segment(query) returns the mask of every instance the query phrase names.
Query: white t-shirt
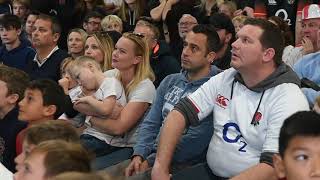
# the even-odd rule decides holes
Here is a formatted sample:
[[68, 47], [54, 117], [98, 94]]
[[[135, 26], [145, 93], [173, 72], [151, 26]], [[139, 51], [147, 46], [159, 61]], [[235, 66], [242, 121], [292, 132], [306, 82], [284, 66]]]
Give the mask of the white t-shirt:
[[293, 68], [294, 64], [298, 62], [303, 56], [303, 47], [294, 47], [290, 45], [284, 48], [282, 57], [283, 61], [284, 62], [292, 68]]
[[13, 180], [13, 173], [11, 172], [4, 166], [2, 165], [4, 164], [0, 163], [0, 180]]
[[[146, 79], [142, 81], [141, 81], [133, 91], [128, 95], [127, 99], [128, 103], [131, 102], [146, 102], [150, 104], [152, 104], [153, 101], [155, 97], [156, 91], [154, 86], [151, 80], [150, 79]], [[121, 147], [132, 147], [135, 145], [138, 132], [138, 129], [140, 122], [137, 125], [124, 135], [125, 136], [119, 137], [123, 140], [118, 142], [113, 140], [110, 144], [114, 146]], [[114, 69], [112, 70], [106, 71], [104, 74], [108, 77], [116, 77], [119, 72], [118, 70]]]
[[[199, 118], [201, 120], [213, 111], [213, 115], [214, 133], [207, 152], [207, 163], [215, 175], [223, 177], [232, 177], [239, 174], [243, 171], [259, 163], [261, 152], [278, 152], [278, 139], [281, 126], [286, 118], [298, 111], [309, 110], [309, 107], [305, 97], [300, 89], [296, 84], [290, 83], [284, 83], [265, 90], [263, 97], [261, 93], [252, 91], [239, 82], [233, 83], [234, 76], [237, 72], [235, 69], [231, 68], [213, 77], [196, 91], [188, 97], [197, 109]], [[250, 124], [254, 116], [257, 124]], [[233, 94], [231, 99], [232, 87], [233, 85]], [[261, 104], [258, 106], [259, 102], [261, 98]], [[255, 116], [256, 110], [259, 107]]]
[[[97, 100], [102, 100], [110, 96], [115, 96], [117, 102], [124, 106], [126, 105], [126, 97], [125, 92], [120, 81], [113, 77], [106, 77], [102, 83], [99, 88], [93, 95]], [[97, 138], [110, 144], [118, 138], [101, 132], [89, 126], [84, 130], [83, 134], [88, 134]], [[92, 116], [87, 116], [86, 119], [87, 124]]]

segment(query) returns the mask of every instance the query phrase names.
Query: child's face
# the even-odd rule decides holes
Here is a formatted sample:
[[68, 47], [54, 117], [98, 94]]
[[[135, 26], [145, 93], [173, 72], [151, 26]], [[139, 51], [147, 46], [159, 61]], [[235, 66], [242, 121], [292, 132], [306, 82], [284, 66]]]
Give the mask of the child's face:
[[21, 30], [20, 29], [16, 29], [12, 27], [11, 27], [7, 29], [3, 27], [0, 27], [0, 33], [1, 39], [4, 45], [5, 44], [11, 44], [15, 43], [18, 39], [21, 32]]
[[88, 91], [95, 90], [98, 88], [96, 82], [96, 77], [93, 71], [93, 70], [88, 67], [81, 66], [77, 66], [79, 67], [73, 68], [73, 72], [72, 72], [74, 77], [78, 84], [80, 86], [84, 89]]
[[26, 7], [22, 4], [18, 3], [14, 3], [13, 6], [13, 14], [17, 16], [22, 19], [26, 18], [26, 16], [28, 13], [28, 11]]
[[109, 22], [107, 26], [106, 31], [116, 31], [120, 33], [122, 33], [122, 25], [117, 22]]
[[42, 120], [47, 119], [47, 107], [43, 105], [43, 97], [41, 91], [36, 89], [26, 89], [24, 95], [24, 99], [22, 99], [19, 103], [19, 112], [18, 119], [32, 122], [33, 121], [38, 121]]
[[16, 164], [16, 167], [15, 167], [17, 171], [21, 170], [22, 167], [23, 169], [23, 164], [26, 158], [34, 148], [37, 145], [31, 144], [30, 144], [25, 140], [24, 139], [22, 146], [22, 151], [14, 160]]
[[320, 137], [311, 137], [297, 136], [292, 139], [289, 143], [287, 148], [284, 153], [284, 158], [282, 159], [278, 154], [274, 158], [274, 163], [276, 172], [279, 178], [284, 178], [285, 176], [287, 180], [316, 180], [320, 179]]
[[32, 154], [26, 158], [23, 164], [22, 168], [19, 169], [14, 175], [14, 179], [17, 180], [43, 180], [47, 178], [45, 177], [46, 169], [44, 164], [45, 154], [43, 153], [34, 153]]

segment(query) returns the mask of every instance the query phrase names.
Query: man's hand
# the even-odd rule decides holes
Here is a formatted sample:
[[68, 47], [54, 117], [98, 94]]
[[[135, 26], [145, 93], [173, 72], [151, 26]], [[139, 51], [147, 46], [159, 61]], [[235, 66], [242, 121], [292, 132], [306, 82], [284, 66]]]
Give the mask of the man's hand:
[[170, 180], [170, 176], [171, 177], [168, 170], [166, 170], [157, 163], [157, 161], [156, 161], [152, 169], [151, 176], [152, 180]]
[[142, 157], [137, 155], [138, 156], [134, 156], [134, 157], [131, 161], [131, 162], [127, 168], [125, 170], [125, 176], [128, 177], [138, 173], [141, 172], [140, 167], [141, 166], [143, 161]]
[[304, 55], [312, 53], [315, 51], [312, 41], [308, 38], [306, 37], [304, 37], [301, 42], [303, 47], [303, 53]]

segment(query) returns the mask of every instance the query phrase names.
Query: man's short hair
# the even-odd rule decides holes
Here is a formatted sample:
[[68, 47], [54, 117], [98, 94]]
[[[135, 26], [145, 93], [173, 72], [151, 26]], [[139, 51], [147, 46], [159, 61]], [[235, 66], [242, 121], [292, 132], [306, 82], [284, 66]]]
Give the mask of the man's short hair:
[[92, 18], [100, 18], [102, 20], [103, 19], [103, 15], [102, 15], [99, 13], [95, 11], [91, 11], [85, 15], [84, 22], [87, 23], [88, 23], [89, 19]]
[[37, 145], [44, 141], [52, 140], [56, 140], [58, 139], [76, 143], [81, 141], [80, 140], [79, 136], [77, 133], [70, 123], [66, 122], [63, 120], [49, 120], [51, 121], [46, 121], [42, 123], [32, 125], [31, 127], [27, 128], [27, 129], [24, 134], [24, 139], [28, 144]]
[[232, 35], [232, 37], [230, 41], [230, 44], [235, 41], [235, 29], [231, 19], [230, 18], [230, 17], [223, 13], [213, 13], [209, 18], [209, 24], [213, 25], [216, 29], [217, 30], [225, 29], [227, 33], [233, 34]]
[[279, 152], [281, 157], [283, 158], [286, 150], [289, 144], [292, 139], [299, 136], [306, 137], [320, 137], [320, 115], [315, 112], [311, 111], [302, 111], [294, 114], [287, 118], [284, 122], [282, 126], [280, 131], [279, 142]]
[[0, 19], [0, 26], [6, 28], [4, 29], [10, 30], [11, 28], [16, 29], [21, 29], [21, 21], [19, 17], [15, 15], [11, 14], [4, 14]]
[[248, 18], [244, 23], [244, 25], [249, 25], [256, 26], [260, 27], [263, 31], [260, 38], [260, 44], [261, 42], [263, 48], [273, 48], [275, 51], [274, 61], [276, 65], [280, 65], [282, 62], [282, 55], [284, 47], [284, 42], [281, 31], [280, 30], [276, 25], [268, 21], [268, 20], [256, 18]]
[[24, 92], [29, 83], [30, 80], [28, 74], [27, 74], [23, 71], [15, 68], [6, 66], [4, 65], [0, 65], [0, 80], [6, 83], [8, 90], [8, 91], [7, 95], [16, 94], [20, 95], [19, 96], [17, 103], [18, 102], [24, 97]]
[[215, 29], [212, 25], [208, 25], [200, 24], [193, 27], [192, 32], [197, 34], [198, 33], [204, 34], [207, 38], [207, 43], [206, 45], [207, 49], [207, 53], [212, 52], [218, 52], [221, 48], [222, 47], [220, 43], [220, 39], [218, 34], [217, 33]]
[[37, 20], [41, 19], [42, 20], [51, 22], [51, 30], [54, 35], [56, 33], [61, 34], [61, 26], [59, 22], [55, 17], [44, 14], [41, 14], [39, 15]]
[[156, 26], [145, 18], [140, 18], [137, 23], [136, 26], [143, 26], [147, 27], [153, 32], [154, 36], [153, 38], [158, 40], [160, 36], [160, 32], [157, 26]]
[[27, 88], [27, 89], [34, 90], [38, 90], [41, 92], [43, 100], [43, 104], [44, 106], [55, 105], [56, 107], [56, 111], [54, 114], [54, 119], [56, 119], [64, 112], [66, 104], [66, 98], [63, 90], [61, 86], [58, 85], [55, 81], [48, 79], [36, 79], [38, 80], [33, 80]]

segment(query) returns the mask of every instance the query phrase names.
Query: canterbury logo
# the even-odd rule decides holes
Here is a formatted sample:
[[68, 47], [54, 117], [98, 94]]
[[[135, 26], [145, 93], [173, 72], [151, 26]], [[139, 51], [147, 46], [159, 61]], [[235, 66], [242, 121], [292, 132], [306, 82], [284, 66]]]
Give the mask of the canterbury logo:
[[229, 99], [228, 99], [225, 97], [219, 94], [218, 94], [216, 98], [216, 104], [221, 107], [225, 109], [228, 105]]

